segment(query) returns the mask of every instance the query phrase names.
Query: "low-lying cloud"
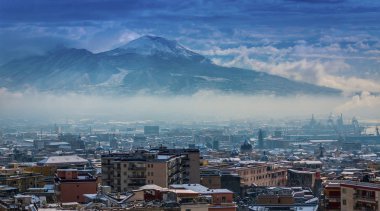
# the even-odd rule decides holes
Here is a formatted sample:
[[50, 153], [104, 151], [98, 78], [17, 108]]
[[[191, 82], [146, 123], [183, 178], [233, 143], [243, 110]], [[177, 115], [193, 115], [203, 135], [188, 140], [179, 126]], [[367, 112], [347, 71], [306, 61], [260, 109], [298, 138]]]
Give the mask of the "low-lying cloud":
[[[219, 65], [231, 67], [238, 67], [261, 71], [291, 79], [319, 85], [338, 89], [343, 91], [347, 94], [364, 91], [375, 92], [380, 92], [380, 84], [374, 80], [359, 77], [345, 73], [353, 69], [354, 68], [343, 59], [338, 58], [325, 60], [312, 58], [301, 58], [289, 60], [280, 59], [276, 58], [272, 58], [267, 61], [258, 59], [251, 57], [249, 53], [252, 49], [250, 51], [238, 50], [235, 52], [234, 50], [217, 52], [221, 55], [227, 55], [232, 52], [236, 53], [240, 51], [240, 55], [235, 56], [231, 59], [226, 59], [214, 58], [213, 62]], [[282, 50], [280, 54], [280, 58], [284, 56], [281, 54], [286, 54], [286, 50]], [[266, 50], [266, 52], [276, 52], [276, 50]]]
[[295, 117], [308, 117], [312, 114], [323, 115], [327, 116], [330, 112], [337, 113], [343, 112], [345, 115], [368, 119], [380, 119], [380, 113], [376, 111], [380, 104], [380, 97], [366, 93], [348, 98], [344, 97], [297, 96], [288, 97], [268, 96], [261, 95], [253, 96], [234, 94], [225, 94], [209, 91], [202, 91], [190, 96], [158, 96], [146, 95], [124, 96], [119, 97], [113, 96], [87, 95], [72, 93], [62, 95], [34, 92], [10, 92], [3, 88], [0, 92], [0, 116], [7, 118], [38, 118], [53, 121], [57, 121], [65, 119], [96, 118], [133, 121], [134, 120], [195, 121], [208, 121], [246, 119], [261, 119]]

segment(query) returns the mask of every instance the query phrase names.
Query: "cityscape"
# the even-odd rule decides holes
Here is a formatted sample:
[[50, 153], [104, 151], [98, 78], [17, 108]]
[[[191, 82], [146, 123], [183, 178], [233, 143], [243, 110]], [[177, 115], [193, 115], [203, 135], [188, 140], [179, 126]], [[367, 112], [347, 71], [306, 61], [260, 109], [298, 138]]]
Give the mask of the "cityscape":
[[122, 211], [370, 211], [380, 210], [380, 23], [380, 3], [375, 1], [334, 0], [208, 1], [91, 0], [39, 1], [0, 0], [0, 120], [0, 210], [9, 211], [97, 210]]

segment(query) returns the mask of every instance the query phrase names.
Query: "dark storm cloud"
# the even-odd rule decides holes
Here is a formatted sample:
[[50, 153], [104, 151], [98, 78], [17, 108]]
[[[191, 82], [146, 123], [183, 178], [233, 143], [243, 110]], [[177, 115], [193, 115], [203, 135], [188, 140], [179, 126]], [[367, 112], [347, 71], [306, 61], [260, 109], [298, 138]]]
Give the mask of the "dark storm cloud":
[[108, 20], [117, 17], [126, 17], [133, 13], [143, 8], [148, 8], [151, 10], [159, 9], [162, 5], [154, 1], [128, 1], [112, 0], [108, 1], [100, 0], [86, 0], [78, 1], [74, 0], [54, 1], [42, 1], [34, 0], [30, 1], [6, 0], [1, 3], [0, 12], [2, 20], [28, 22], [35, 22], [33, 21], [42, 22], [67, 21], [90, 20]]
[[259, 24], [264, 25], [272, 24], [279, 25], [283, 24], [292, 25], [311, 25], [316, 24], [321, 25], [329, 25], [331, 20], [342, 19], [346, 18], [337, 15], [342, 15], [350, 13], [375, 13], [361, 17], [355, 16], [360, 21], [362, 17], [365, 21], [372, 18], [380, 11], [378, 3], [363, 1], [354, 1], [322, 0], [314, 1], [310, 0], [296, 1], [265, 0], [247, 1], [230, 1], [226, 0], [212, 1], [152, 1], [146, 0], [132, 1], [112, 0], [108, 1], [100, 0], [87, 0], [77, 1], [73, 0], [57, 1], [37, 1], [3, 0], [0, 5], [0, 23], [3, 25], [11, 23], [39, 23], [60, 25], [75, 24], [74, 22], [85, 23], [89, 21], [103, 22], [104, 21], [113, 21], [125, 23], [129, 26], [151, 27], [158, 24], [161, 26], [176, 26], [182, 24], [202, 24], [207, 23], [217, 27], [226, 26], [232, 27], [247, 26]]
[[[0, 14], [1, 22], [57, 22], [74, 21], [95, 20], [99, 21], [114, 20], [135, 21], [135, 18], [154, 18], [162, 20], [169, 20], [173, 22], [190, 20], [209, 21], [218, 21], [230, 18], [238, 20], [243, 20], [253, 14], [263, 14], [272, 15], [278, 13], [287, 13], [296, 12], [307, 13], [311, 12], [316, 14], [321, 13], [342, 12], [353, 10], [362, 11], [378, 11], [379, 5], [372, 3], [366, 3], [365, 1], [349, 2], [338, 0], [314, 0], [270, 1], [218, 1], [161, 1], [137, 0], [133, 1], [111, 0], [107, 1], [101, 0], [87, 0], [77, 1], [73, 0], [57, 1], [37, 1], [3, 0], [0, 6]], [[327, 3], [339, 4], [339, 8], [330, 7]], [[322, 5], [317, 7], [308, 5], [311, 3]]]
[[338, 3], [342, 3], [347, 1], [345, 0], [289, 0], [287, 1], [295, 2], [306, 3], [321, 4], [331, 3], [333, 4]]

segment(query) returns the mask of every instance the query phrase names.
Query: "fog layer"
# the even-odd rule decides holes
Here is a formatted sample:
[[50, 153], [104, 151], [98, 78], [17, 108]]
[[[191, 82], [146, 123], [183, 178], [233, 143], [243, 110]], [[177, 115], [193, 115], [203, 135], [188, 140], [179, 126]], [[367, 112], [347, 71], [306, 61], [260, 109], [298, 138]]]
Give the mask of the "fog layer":
[[343, 113], [347, 116], [354, 116], [364, 119], [380, 119], [380, 113], [378, 109], [380, 105], [380, 97], [366, 92], [349, 97], [294, 96], [290, 97], [284, 97], [265, 95], [252, 96], [233, 94], [225, 94], [209, 91], [202, 91], [190, 96], [161, 96], [141, 95], [117, 97], [113, 96], [88, 95], [73, 93], [61, 95], [28, 91], [22, 92], [11, 92], [3, 88], [0, 91], [0, 115], [4, 118], [38, 118], [51, 120], [85, 118], [103, 118], [119, 120], [163, 120], [168, 121], [172, 120], [179, 121], [185, 120], [198, 121], [211, 120], [209, 121], [222, 120], [299, 117], [308, 117], [312, 114], [321, 115], [327, 115], [331, 113]]

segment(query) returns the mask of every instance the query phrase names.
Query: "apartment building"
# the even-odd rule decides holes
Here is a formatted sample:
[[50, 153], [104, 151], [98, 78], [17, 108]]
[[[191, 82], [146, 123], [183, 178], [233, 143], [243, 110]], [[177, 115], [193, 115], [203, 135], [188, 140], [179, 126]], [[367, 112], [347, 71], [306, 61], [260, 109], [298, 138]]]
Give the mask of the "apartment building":
[[324, 210], [329, 211], [340, 211], [341, 209], [341, 192], [340, 183], [338, 182], [328, 182], [324, 187], [324, 191], [323, 189], [324, 194], [324, 198], [323, 202], [324, 206]]
[[30, 188], [43, 187], [45, 183], [44, 182], [44, 176], [40, 174], [22, 171], [22, 169], [17, 168], [14, 168], [10, 169], [1, 169], [0, 174], [0, 185], [5, 185], [16, 188], [21, 192], [25, 192], [26, 191]]
[[86, 173], [82, 174], [75, 169], [58, 169], [55, 179], [55, 190], [58, 201], [63, 203], [66, 202], [78, 202], [82, 203], [85, 202], [85, 198], [83, 194], [95, 194], [97, 191], [97, 185], [96, 178], [90, 174]]
[[206, 187], [216, 189], [227, 189], [232, 191], [237, 194], [240, 194], [241, 190], [240, 183], [241, 185], [241, 179], [239, 175], [231, 173], [220, 171], [222, 170], [214, 169], [204, 168], [202, 169], [201, 170], [201, 185], [205, 186]]
[[380, 186], [379, 184], [360, 182], [347, 181], [340, 185], [341, 193], [341, 210], [349, 211], [360, 210], [380, 210]]
[[287, 169], [279, 166], [280, 165], [269, 163], [257, 163], [253, 164], [249, 164], [243, 165], [236, 167], [231, 167], [224, 169], [232, 173], [238, 174], [241, 178], [241, 186], [249, 186], [253, 185], [262, 186], [286, 186], [286, 175]]
[[102, 184], [111, 187], [113, 191], [120, 192], [136, 189], [147, 184], [154, 184], [163, 187], [167, 187], [171, 184], [196, 183], [200, 181], [199, 176], [199, 150], [174, 150], [163, 148], [158, 149], [146, 150], [139, 150], [129, 153], [113, 153], [102, 155]]
[[287, 186], [294, 187], [300, 186], [301, 187], [307, 187], [312, 189], [313, 193], [317, 195], [321, 193], [322, 187], [322, 181], [320, 176], [320, 172], [310, 171], [303, 171], [292, 169], [288, 169], [287, 176]]
[[[186, 206], [186, 203], [182, 204], [181, 207], [187, 207], [183, 210], [192, 210], [225, 211], [236, 211], [237, 207], [233, 200], [233, 192], [227, 189], [211, 189], [206, 187], [199, 184], [175, 184], [170, 186], [170, 190], [178, 194], [182, 192], [180, 191], [187, 191], [182, 194], [183, 199], [188, 199], [194, 197], [194, 196], [199, 197], [205, 197], [209, 196], [211, 200], [207, 207], [199, 207], [197, 208], [193, 206], [190, 207]], [[177, 195], [177, 197], [181, 198], [181, 196]], [[192, 195], [189, 198], [189, 194]], [[191, 201], [197, 201], [192, 199]]]

